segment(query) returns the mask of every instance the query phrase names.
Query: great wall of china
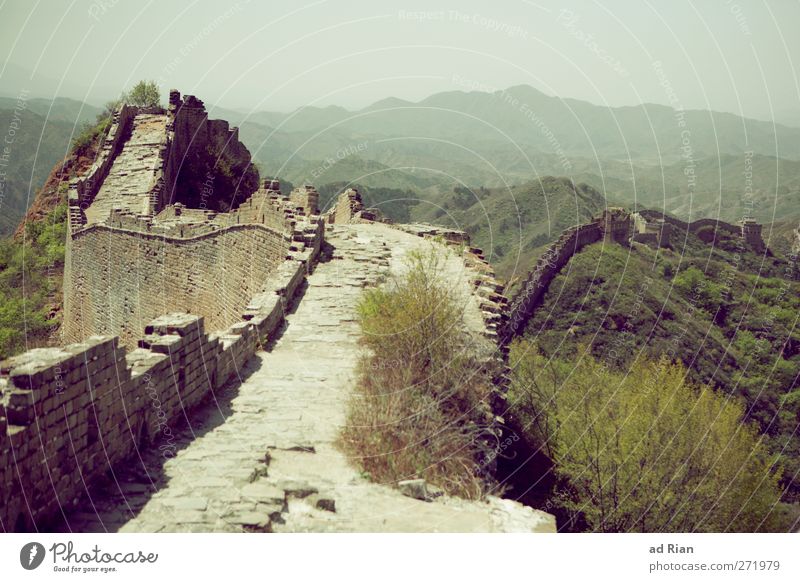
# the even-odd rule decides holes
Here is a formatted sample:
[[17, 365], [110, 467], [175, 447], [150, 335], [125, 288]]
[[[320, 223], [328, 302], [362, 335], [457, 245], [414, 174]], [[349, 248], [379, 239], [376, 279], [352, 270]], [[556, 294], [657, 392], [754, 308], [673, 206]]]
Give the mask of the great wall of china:
[[[0, 523], [4, 531], [37, 531], [60, 526], [76, 531], [183, 531], [352, 530], [553, 531], [553, 517], [498, 497], [482, 503], [450, 499], [431, 504], [410, 499], [392, 488], [362, 480], [334, 445], [359, 349], [353, 311], [363, 288], [400, 269], [404, 254], [431, 244], [447, 255], [447, 272], [463, 291], [465, 316], [479, 351], [502, 362], [496, 341], [504, 300], [501, 287], [479, 251], [466, 247], [463, 233], [428, 226], [386, 224], [364, 206], [355, 190], [345, 191], [326, 215], [320, 215], [316, 190], [306, 186], [282, 196], [277, 181], [267, 180], [231, 212], [220, 212], [172, 203], [183, 160], [210, 141], [222, 139], [233, 156], [249, 164], [249, 154], [226, 122], [208, 120], [201, 101], [172, 91], [168, 110], [141, 110], [125, 105], [115, 114], [98, 159], [88, 173], [70, 184], [64, 299], [64, 347], [33, 349], [0, 364], [0, 467], [1, 474]], [[230, 409], [224, 424], [208, 433], [197, 425], [224, 400]], [[303, 524], [307, 511], [291, 512], [294, 501], [313, 502], [310, 512], [318, 514], [314, 526]], [[281, 478], [281, 463], [292, 464], [292, 455], [304, 457]], [[323, 244], [327, 247], [326, 261], [320, 263]], [[251, 414], [256, 401], [262, 414]]]
[[505, 345], [523, 332], [543, 298], [552, 281], [575, 254], [588, 245], [603, 240], [625, 245], [634, 242], [660, 247], [672, 247], [672, 241], [681, 234], [695, 233], [702, 241], [711, 244], [715, 243], [720, 232], [739, 237], [743, 246], [758, 254], [769, 252], [762, 238], [760, 225], [749, 219], [742, 220], [738, 226], [714, 219], [701, 219], [688, 223], [653, 210], [643, 210], [633, 215], [622, 209], [609, 207], [602, 215], [587, 223], [569, 228], [542, 253], [533, 269], [527, 274], [518, 291], [510, 301], [499, 332], [500, 345]]
[[[430, 504], [405, 497], [394, 488], [366, 481], [335, 446], [359, 352], [354, 310], [362, 289], [400, 271], [408, 252], [432, 245], [445, 255], [445, 274], [463, 298], [464, 315], [477, 351], [504, 367], [507, 343], [522, 331], [556, 273], [584, 246], [603, 239], [626, 245], [629, 239], [668, 246], [669, 228], [696, 231], [707, 223], [685, 224], [662, 215], [641, 213], [646, 224], [632, 236], [632, 216], [619, 209], [609, 210], [593, 222], [566, 230], [541, 258], [511, 302], [483, 256], [462, 232], [425, 225], [392, 225], [364, 205], [355, 189], [343, 192], [328, 213], [320, 213], [318, 193], [310, 186], [282, 195], [276, 180], [267, 179], [230, 212], [187, 207], [173, 198], [184, 158], [211, 140], [223, 140], [235, 158], [249, 165], [250, 155], [226, 122], [209, 120], [201, 101], [172, 91], [168, 110], [141, 110], [125, 105], [116, 113], [97, 161], [87, 174], [73, 181], [69, 193], [69, 227], [65, 265], [63, 347], [34, 349], [0, 363], [0, 527], [4, 531], [47, 531], [52, 527], [76, 531], [556, 531], [553, 516], [494, 496], [482, 503], [446, 498]], [[754, 250], [764, 250], [757, 224], [740, 226]], [[496, 378], [498, 400], [502, 400], [507, 373]]]

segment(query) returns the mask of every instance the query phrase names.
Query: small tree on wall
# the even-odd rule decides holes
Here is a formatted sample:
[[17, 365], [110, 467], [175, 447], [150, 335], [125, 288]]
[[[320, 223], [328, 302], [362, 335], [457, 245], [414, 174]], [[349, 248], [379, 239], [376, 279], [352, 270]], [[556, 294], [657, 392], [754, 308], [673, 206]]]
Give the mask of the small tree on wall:
[[157, 85], [155, 81], [148, 81], [142, 80], [136, 84], [133, 88], [125, 97], [125, 101], [129, 104], [138, 107], [145, 108], [156, 107], [160, 106], [160, 93]]

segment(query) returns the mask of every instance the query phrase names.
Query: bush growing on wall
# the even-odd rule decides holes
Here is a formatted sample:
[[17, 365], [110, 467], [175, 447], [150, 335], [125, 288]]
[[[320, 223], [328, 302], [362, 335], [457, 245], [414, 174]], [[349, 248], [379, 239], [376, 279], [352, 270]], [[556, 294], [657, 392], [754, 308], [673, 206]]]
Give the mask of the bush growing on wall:
[[155, 81], [151, 81], [141, 80], [133, 87], [130, 92], [125, 95], [124, 100], [130, 105], [143, 108], [160, 107], [160, 93], [157, 85]]
[[480, 498], [485, 486], [479, 459], [481, 440], [490, 417], [486, 400], [491, 387], [489, 372], [472, 357], [458, 296], [441, 276], [441, 257], [432, 252], [411, 254], [405, 274], [380, 288], [366, 291], [358, 306], [358, 316], [363, 336], [362, 342], [367, 351], [359, 363], [357, 389], [349, 406], [348, 421], [342, 435], [344, 448], [375, 481], [392, 483], [403, 479], [423, 478], [450, 493], [468, 498]]

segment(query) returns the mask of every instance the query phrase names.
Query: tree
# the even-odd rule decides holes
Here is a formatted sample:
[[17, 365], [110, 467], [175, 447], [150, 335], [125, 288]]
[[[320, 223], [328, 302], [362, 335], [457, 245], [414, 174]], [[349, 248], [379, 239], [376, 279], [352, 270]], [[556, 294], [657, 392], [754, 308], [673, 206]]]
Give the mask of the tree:
[[155, 81], [148, 81], [142, 80], [136, 84], [133, 88], [125, 97], [125, 99], [129, 105], [143, 108], [158, 107], [160, 104], [160, 93], [157, 85]]
[[688, 383], [685, 368], [662, 359], [656, 362], [639, 359], [626, 371], [613, 370], [581, 350], [574, 362], [549, 361], [527, 340], [513, 344], [509, 361], [515, 366], [508, 400], [528, 439], [544, 445], [551, 455], [561, 485], [557, 495], [563, 508], [573, 517], [583, 519], [591, 530], [607, 532], [641, 531], [646, 532], [773, 531], [782, 529], [779, 514], [779, 472], [753, 424], [742, 422], [743, 406], [708, 387]]

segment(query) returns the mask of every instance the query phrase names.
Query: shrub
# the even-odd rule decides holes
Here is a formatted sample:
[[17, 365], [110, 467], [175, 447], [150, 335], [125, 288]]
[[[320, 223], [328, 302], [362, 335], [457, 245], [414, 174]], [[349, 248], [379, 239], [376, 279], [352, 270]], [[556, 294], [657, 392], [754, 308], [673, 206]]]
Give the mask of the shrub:
[[129, 93], [124, 96], [124, 100], [129, 104], [138, 107], [145, 108], [160, 107], [160, 93], [157, 85], [155, 81], [148, 81], [142, 80], [137, 83]]
[[98, 121], [95, 123], [88, 122], [83, 125], [79, 134], [73, 138], [72, 144], [73, 152], [77, 155], [81, 155], [87, 153], [91, 147], [95, 145], [102, 136], [104, 136], [111, 122], [111, 117], [98, 116]]
[[45, 345], [57, 321], [51, 319], [55, 291], [60, 288], [59, 274], [64, 261], [64, 251], [67, 217], [67, 205], [65, 200], [43, 218], [26, 222], [25, 241], [11, 238], [0, 241], [0, 359], [30, 348]]
[[704, 273], [693, 266], [677, 274], [674, 279], [674, 285], [676, 290], [687, 300], [694, 303], [709, 314], [713, 315], [722, 307], [722, 287], [708, 279]]
[[483, 496], [485, 484], [481, 455], [485, 452], [487, 430], [492, 418], [486, 402], [491, 391], [491, 370], [480, 364], [472, 350], [457, 295], [441, 276], [441, 257], [432, 252], [411, 254], [403, 275], [390, 281], [383, 287], [366, 291], [357, 308], [363, 344], [367, 351], [359, 362], [357, 387], [349, 406], [347, 423], [342, 432], [343, 449], [359, 460], [364, 470], [375, 480], [393, 483], [401, 479], [423, 478], [450, 493], [468, 498]]
[[561, 484], [555, 498], [576, 522], [582, 520], [594, 531], [612, 532], [631, 531], [652, 532], [775, 531], [788, 526], [780, 522], [778, 472], [753, 424], [742, 422], [743, 408], [739, 403], [714, 392], [711, 388], [686, 382], [686, 370], [679, 364], [638, 360], [626, 372], [609, 369], [584, 350], [573, 363], [546, 360], [530, 342], [520, 340], [512, 346], [511, 361], [515, 364], [509, 399], [512, 409], [526, 430], [526, 438], [547, 448]]

